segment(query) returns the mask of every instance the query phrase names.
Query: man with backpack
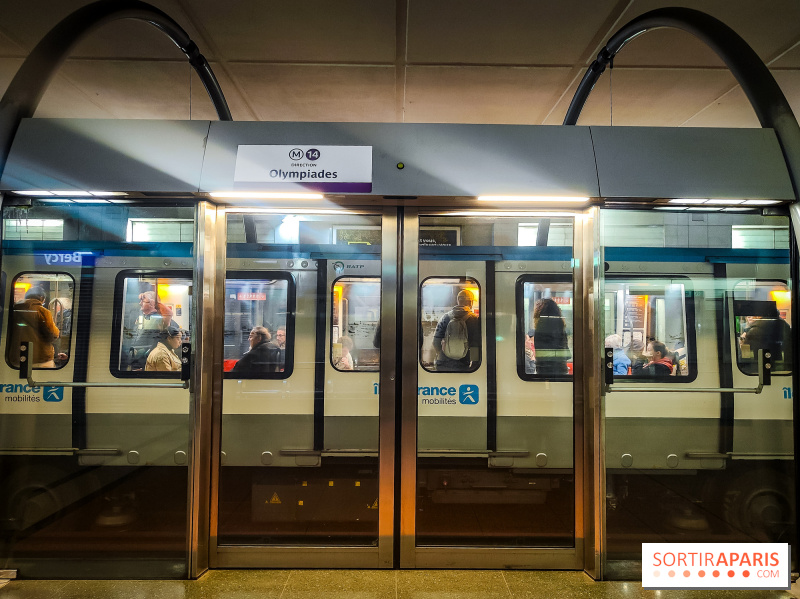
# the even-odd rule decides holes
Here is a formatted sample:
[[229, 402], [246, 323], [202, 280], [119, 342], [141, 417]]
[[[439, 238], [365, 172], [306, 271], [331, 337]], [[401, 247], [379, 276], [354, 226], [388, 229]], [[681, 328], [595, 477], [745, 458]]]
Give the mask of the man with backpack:
[[472, 312], [472, 306], [474, 299], [471, 292], [464, 289], [457, 294], [457, 305], [451, 310], [442, 316], [435, 329], [433, 346], [437, 353], [435, 364], [436, 372], [446, 372], [471, 371], [474, 363], [476, 367], [480, 359], [480, 319]]

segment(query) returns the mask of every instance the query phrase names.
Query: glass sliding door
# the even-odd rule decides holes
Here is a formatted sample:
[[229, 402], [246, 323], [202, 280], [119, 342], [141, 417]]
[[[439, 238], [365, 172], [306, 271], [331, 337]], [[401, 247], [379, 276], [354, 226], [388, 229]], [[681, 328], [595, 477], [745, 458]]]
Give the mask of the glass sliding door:
[[[678, 212], [644, 211], [602, 211], [605, 273], [602, 313], [605, 346], [614, 348], [614, 381], [605, 401], [606, 577], [639, 579], [642, 542], [794, 542], [796, 513], [792, 421], [792, 350], [793, 344], [788, 218], [742, 213], [691, 211]], [[757, 388], [757, 351], [769, 350], [773, 355], [772, 383], [757, 394], [729, 390]], [[626, 392], [626, 385], [639, 390]]]

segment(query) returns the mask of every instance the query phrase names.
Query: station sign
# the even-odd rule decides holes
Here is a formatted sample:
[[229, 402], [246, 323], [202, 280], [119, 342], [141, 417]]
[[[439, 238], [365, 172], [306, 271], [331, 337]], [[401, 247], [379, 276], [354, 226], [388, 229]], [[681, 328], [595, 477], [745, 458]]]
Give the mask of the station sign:
[[370, 193], [372, 189], [372, 146], [278, 145], [238, 145], [233, 185], [238, 188], [237, 184], [256, 184], [282, 191], [305, 191]]

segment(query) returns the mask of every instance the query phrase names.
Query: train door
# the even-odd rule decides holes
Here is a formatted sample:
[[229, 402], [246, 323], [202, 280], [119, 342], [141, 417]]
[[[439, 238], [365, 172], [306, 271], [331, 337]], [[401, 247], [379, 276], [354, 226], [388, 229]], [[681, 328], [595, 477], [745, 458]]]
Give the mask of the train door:
[[568, 213], [419, 213], [406, 208], [403, 239], [402, 484], [400, 507], [400, 562], [402, 567], [498, 567], [582, 569], [582, 545], [577, 534], [582, 518], [582, 434], [578, 427], [575, 376], [582, 368], [584, 309], [581, 301], [583, 280], [575, 240], [582, 246], [585, 220]]
[[[392, 312], [396, 263], [396, 219], [392, 213], [290, 209], [226, 210], [227, 248], [224, 289], [224, 321], [219, 359], [224, 373], [216, 409], [220, 419], [214, 454], [219, 457], [213, 484], [211, 567], [392, 567], [393, 434], [391, 401], [394, 329], [382, 327], [381, 315]], [[390, 428], [381, 429], [386, 418]]]

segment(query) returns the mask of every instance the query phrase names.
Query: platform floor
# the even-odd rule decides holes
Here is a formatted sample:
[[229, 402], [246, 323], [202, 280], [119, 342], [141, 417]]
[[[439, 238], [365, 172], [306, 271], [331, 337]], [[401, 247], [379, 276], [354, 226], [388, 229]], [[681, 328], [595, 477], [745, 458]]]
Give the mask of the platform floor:
[[593, 582], [586, 574], [575, 572], [435, 570], [398, 571], [349, 570], [215, 570], [196, 581], [108, 581], [14, 580], [0, 587], [0, 599], [300, 599], [324, 598], [339, 599], [387, 599], [396, 598], [419, 599], [466, 599], [523, 598], [529, 599], [576, 598], [628, 599], [633, 598], [676, 599], [682, 598], [707, 599], [791, 598], [800, 596], [800, 591], [795, 584], [791, 591], [659, 591], [643, 590], [638, 582]]

